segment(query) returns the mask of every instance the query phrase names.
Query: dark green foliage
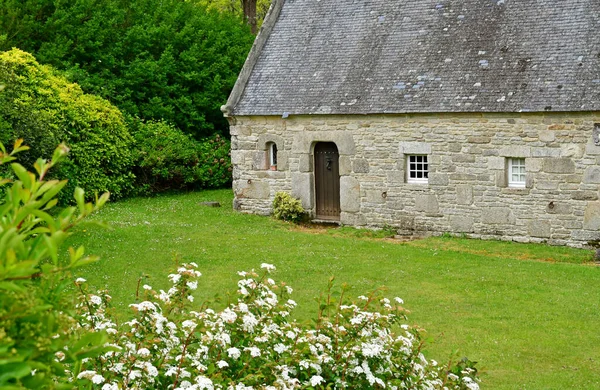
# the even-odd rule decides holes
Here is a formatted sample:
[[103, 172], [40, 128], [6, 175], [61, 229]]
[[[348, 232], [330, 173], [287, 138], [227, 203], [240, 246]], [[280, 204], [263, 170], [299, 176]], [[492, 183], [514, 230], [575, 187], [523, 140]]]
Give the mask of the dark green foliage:
[[253, 35], [239, 18], [207, 11], [194, 1], [176, 0], [151, 1], [147, 0], [62, 0], [0, 0], [0, 31], [6, 31], [6, 38], [0, 41], [0, 49], [8, 49], [15, 46], [34, 53], [40, 61], [67, 71], [70, 80], [79, 83], [84, 91], [106, 98], [128, 113], [144, 120], [165, 120], [197, 138], [208, 136], [216, 132], [223, 133], [227, 126], [219, 109], [226, 100], [253, 40]]
[[218, 136], [199, 141], [164, 122], [139, 123], [134, 133], [137, 145], [135, 154], [136, 160], [136, 174], [138, 183], [137, 188], [141, 193], [158, 192], [173, 189], [219, 188], [231, 183], [231, 164], [229, 156], [230, 142]]
[[53, 71], [50, 67], [38, 64], [32, 55], [15, 49], [0, 54], [0, 85], [5, 86], [0, 93], [0, 142], [10, 143], [19, 138], [24, 139], [26, 144], [31, 146], [32, 150], [23, 153], [20, 160], [28, 167], [32, 167], [34, 162], [40, 157], [50, 155], [58, 143], [65, 142], [71, 149], [70, 156], [53, 171], [55, 175], [69, 180], [67, 187], [63, 192], [65, 199], [70, 198], [76, 186], [82, 187], [91, 197], [96, 193], [108, 191], [117, 197], [124, 195], [132, 186], [131, 159], [130, 147], [133, 142], [120, 111], [104, 99], [83, 93], [81, 89]]

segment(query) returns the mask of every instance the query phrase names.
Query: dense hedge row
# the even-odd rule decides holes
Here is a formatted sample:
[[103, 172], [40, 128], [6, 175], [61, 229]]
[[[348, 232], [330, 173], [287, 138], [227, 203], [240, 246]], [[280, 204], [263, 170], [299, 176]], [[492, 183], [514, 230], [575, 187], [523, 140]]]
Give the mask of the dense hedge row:
[[125, 117], [118, 109], [105, 99], [84, 93], [78, 85], [71, 83], [62, 75], [48, 66], [40, 65], [32, 55], [17, 49], [0, 54], [0, 142], [10, 144], [20, 137], [33, 149], [23, 153], [20, 160], [30, 169], [38, 158], [50, 156], [57, 144], [65, 142], [71, 150], [70, 156], [57, 167], [55, 175], [69, 180], [67, 190], [63, 192], [67, 200], [76, 186], [82, 187], [91, 198], [96, 193], [108, 191], [116, 198], [131, 195], [147, 194], [172, 189], [193, 189], [222, 187], [230, 182], [229, 142], [218, 136], [197, 141], [177, 128], [164, 122], [145, 122], [129, 116]]
[[181, 132], [176, 128], [164, 122], [141, 123], [136, 130], [135, 135], [137, 147], [135, 152], [136, 162], [135, 173], [139, 183], [138, 188], [145, 192], [159, 192], [172, 189], [184, 189], [217, 188], [225, 186], [231, 182], [231, 164], [229, 156], [230, 143], [218, 135], [198, 143], [190, 136]]

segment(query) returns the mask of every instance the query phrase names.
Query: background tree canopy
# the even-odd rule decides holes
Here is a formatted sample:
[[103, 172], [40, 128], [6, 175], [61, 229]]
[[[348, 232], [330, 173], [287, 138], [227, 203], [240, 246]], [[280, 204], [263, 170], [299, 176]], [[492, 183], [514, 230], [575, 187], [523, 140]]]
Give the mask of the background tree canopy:
[[33, 53], [39, 61], [65, 71], [69, 80], [78, 83], [85, 92], [95, 94], [107, 99], [132, 116], [145, 120], [164, 120], [197, 138], [225, 132], [227, 126], [219, 107], [224, 104], [241, 68], [254, 37], [239, 15], [210, 11], [197, 1], [173, 0], [152, 1], [148, 0], [0, 0], [0, 29], [4, 35], [0, 36], [0, 51], [16, 47]]
[[256, 33], [256, 29], [261, 25], [266, 15], [271, 3], [271, 0], [199, 0], [200, 4], [204, 5], [209, 9], [238, 16], [244, 18], [251, 27], [253, 33]]

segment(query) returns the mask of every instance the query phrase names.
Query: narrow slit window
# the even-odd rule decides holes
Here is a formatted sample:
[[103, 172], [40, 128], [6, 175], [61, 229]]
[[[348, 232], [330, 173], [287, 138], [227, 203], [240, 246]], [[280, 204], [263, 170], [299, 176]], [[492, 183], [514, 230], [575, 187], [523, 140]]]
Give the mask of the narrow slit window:
[[408, 155], [407, 158], [407, 183], [415, 183], [424, 184], [428, 183], [428, 159], [427, 155]]
[[270, 143], [268, 147], [268, 158], [270, 169], [275, 170], [277, 167], [277, 147], [276, 143]]
[[526, 175], [525, 158], [508, 158], [508, 183], [509, 187], [522, 188], [526, 188]]

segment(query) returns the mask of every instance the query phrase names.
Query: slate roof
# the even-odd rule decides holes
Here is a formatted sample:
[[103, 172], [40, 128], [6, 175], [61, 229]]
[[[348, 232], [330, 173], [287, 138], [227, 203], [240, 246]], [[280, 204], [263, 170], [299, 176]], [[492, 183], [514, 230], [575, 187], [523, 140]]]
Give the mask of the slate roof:
[[247, 81], [241, 77], [228, 103], [230, 115], [339, 114], [456, 112], [587, 111], [600, 110], [600, 0], [277, 0], [281, 11], [271, 13], [272, 30], [261, 31], [264, 47], [255, 47], [255, 59], [246, 63]]

